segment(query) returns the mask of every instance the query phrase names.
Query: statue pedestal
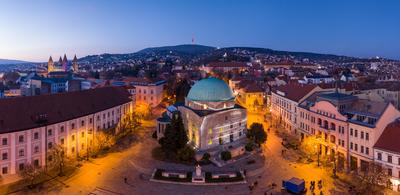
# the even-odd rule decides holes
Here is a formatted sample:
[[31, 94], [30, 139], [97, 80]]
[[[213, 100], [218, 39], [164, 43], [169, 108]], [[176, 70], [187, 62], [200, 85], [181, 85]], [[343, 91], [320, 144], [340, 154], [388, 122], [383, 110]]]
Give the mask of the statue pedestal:
[[205, 173], [201, 171], [201, 167], [198, 165], [197, 165], [195, 170], [196, 171], [192, 173], [192, 183], [205, 183]]

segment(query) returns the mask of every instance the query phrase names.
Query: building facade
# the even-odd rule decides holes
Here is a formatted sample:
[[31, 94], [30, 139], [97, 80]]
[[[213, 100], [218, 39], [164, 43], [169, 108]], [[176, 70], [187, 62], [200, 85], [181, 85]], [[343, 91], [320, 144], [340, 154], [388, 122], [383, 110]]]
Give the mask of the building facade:
[[75, 158], [79, 156], [86, 155], [95, 141], [96, 134], [102, 130], [115, 127], [118, 132], [119, 123], [124, 120], [132, 111], [132, 103], [128, 92], [122, 88], [117, 88], [107, 87], [97, 89], [59, 94], [38, 96], [22, 97], [0, 100], [0, 107], [4, 112], [0, 113], [0, 152], [2, 156], [0, 160], [1, 174], [5, 179], [8, 175], [13, 175], [24, 169], [25, 164], [32, 164], [36, 166], [44, 166], [49, 163], [52, 159], [48, 152], [56, 145], [62, 146], [67, 157], [71, 158]]

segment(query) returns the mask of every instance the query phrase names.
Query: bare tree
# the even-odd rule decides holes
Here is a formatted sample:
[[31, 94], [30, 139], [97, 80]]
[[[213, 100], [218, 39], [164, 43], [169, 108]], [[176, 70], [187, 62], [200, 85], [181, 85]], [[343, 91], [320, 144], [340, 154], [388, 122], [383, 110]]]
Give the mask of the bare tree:
[[21, 171], [19, 173], [20, 176], [29, 183], [29, 186], [31, 189], [34, 185], [35, 181], [39, 180], [45, 173], [44, 169], [42, 167], [33, 165], [29, 163], [24, 165], [24, 169]]
[[384, 189], [388, 182], [390, 177], [387, 173], [387, 169], [383, 168], [381, 165], [374, 162], [370, 162], [365, 170], [359, 170], [357, 174], [356, 172], [355, 179], [355, 189], [357, 194], [383, 194]]
[[53, 168], [58, 168], [58, 174], [59, 176], [63, 176], [64, 174], [64, 169], [66, 160], [64, 148], [62, 145], [58, 144], [57, 144], [53, 146], [51, 150], [49, 150], [49, 156], [51, 156], [51, 162], [49, 163], [52, 169]]

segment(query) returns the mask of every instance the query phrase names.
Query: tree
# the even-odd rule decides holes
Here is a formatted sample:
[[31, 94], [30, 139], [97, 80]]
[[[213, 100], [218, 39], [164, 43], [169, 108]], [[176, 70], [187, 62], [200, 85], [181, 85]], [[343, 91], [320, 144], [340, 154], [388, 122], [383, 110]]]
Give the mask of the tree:
[[352, 181], [355, 181], [355, 189], [357, 194], [383, 194], [384, 188], [384, 184], [385, 186], [388, 182], [390, 177], [387, 173], [387, 169], [384, 169], [381, 165], [374, 162], [370, 162], [365, 170], [361, 170], [354, 174], [358, 174], [353, 176], [356, 178]]
[[102, 131], [98, 131], [95, 135], [95, 140], [93, 148], [94, 148], [94, 152], [97, 152], [108, 149], [109, 148], [116, 143], [115, 142], [114, 136], [113, 136], [109, 133], [104, 132]]
[[185, 98], [190, 90], [192, 88], [187, 80], [182, 80], [176, 84], [175, 92], [174, 94], [176, 95], [175, 102], [184, 102]]
[[231, 159], [232, 158], [231, 153], [230, 151], [222, 151], [220, 155], [221, 155], [221, 159], [225, 161], [227, 161]]
[[162, 148], [166, 153], [167, 157], [169, 157], [170, 158], [172, 154], [177, 154], [178, 150], [183, 148], [187, 145], [188, 139], [183, 123], [182, 119], [179, 113], [175, 113], [171, 119], [171, 123], [166, 126], [165, 130], [164, 137], [159, 140], [159, 142]]
[[64, 174], [63, 170], [64, 170], [66, 158], [65, 157], [64, 147], [62, 145], [58, 144], [57, 144], [52, 147], [49, 152], [49, 157], [50, 155], [52, 160], [50, 163], [51, 168], [58, 168], [59, 173], [58, 174], [59, 176], [63, 176]]
[[186, 161], [188, 161], [192, 160], [194, 156], [195, 152], [194, 152], [193, 148], [190, 147], [190, 146], [186, 146], [178, 150], [177, 155], [180, 160], [188, 162]]
[[29, 163], [24, 165], [24, 169], [23, 170], [19, 172], [19, 174], [23, 179], [29, 183], [29, 187], [32, 188], [33, 188], [35, 181], [39, 180], [45, 173], [43, 168], [39, 166], [37, 166], [33, 165]]
[[263, 125], [259, 123], [253, 123], [250, 127], [250, 128], [247, 133], [247, 137], [255, 143], [259, 145], [263, 144], [267, 139], [267, 135], [265, 131], [264, 130]]

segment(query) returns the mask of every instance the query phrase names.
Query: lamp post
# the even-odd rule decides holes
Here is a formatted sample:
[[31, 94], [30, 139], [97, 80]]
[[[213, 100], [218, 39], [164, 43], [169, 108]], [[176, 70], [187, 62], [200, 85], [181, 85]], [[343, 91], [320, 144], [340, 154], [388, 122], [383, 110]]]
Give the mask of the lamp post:
[[315, 145], [315, 148], [317, 152], [317, 163], [318, 163], [317, 165], [319, 168], [320, 164], [320, 153], [318, 147], [318, 145]]
[[337, 177], [336, 172], [337, 174], [337, 170], [335, 169], [337, 169], [336, 160], [336, 156], [338, 152], [338, 145], [336, 145], [335, 148], [335, 150], [336, 148], [335, 153], [333, 157], [334, 158], [333, 161], [334, 159], [334, 163], [333, 176], [336, 178]]

